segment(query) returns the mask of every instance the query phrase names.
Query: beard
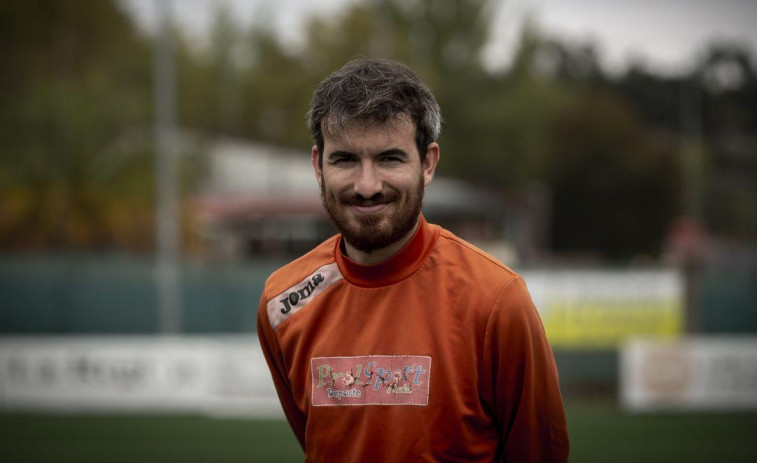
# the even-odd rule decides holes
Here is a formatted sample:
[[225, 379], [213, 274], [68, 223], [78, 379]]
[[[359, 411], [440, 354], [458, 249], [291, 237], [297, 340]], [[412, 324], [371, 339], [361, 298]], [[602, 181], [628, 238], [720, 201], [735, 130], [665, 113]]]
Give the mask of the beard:
[[[322, 179], [320, 185], [322, 203], [334, 225], [348, 243], [358, 250], [369, 254], [392, 244], [404, 237], [414, 228], [421, 212], [424, 189], [422, 174], [413, 188], [404, 195], [394, 189], [386, 193], [379, 193], [367, 199], [359, 195], [351, 193], [342, 194], [327, 190]], [[349, 209], [350, 205], [367, 205], [391, 202], [390, 211], [383, 210], [377, 213], [364, 215], [353, 214]]]

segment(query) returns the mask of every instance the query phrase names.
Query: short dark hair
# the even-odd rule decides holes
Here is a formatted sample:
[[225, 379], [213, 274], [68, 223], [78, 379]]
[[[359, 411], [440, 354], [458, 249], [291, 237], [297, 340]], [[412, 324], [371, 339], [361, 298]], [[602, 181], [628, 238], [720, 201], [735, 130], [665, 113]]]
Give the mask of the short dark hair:
[[442, 118], [439, 106], [432, 93], [415, 71], [406, 65], [392, 60], [360, 57], [352, 60], [323, 80], [314, 92], [308, 116], [308, 125], [319, 152], [319, 162], [322, 162], [324, 143], [324, 133], [337, 134], [344, 129], [349, 122], [356, 120], [383, 123], [403, 114], [408, 114], [416, 126], [415, 142], [423, 161], [428, 144], [437, 140], [440, 134]]

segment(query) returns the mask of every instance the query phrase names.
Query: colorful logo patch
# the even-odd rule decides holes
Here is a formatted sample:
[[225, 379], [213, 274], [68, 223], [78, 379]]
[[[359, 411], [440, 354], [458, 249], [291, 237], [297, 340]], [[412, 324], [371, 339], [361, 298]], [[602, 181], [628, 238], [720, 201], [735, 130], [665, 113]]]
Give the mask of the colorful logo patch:
[[386, 405], [407, 405], [424, 406], [428, 405], [430, 375], [431, 371], [431, 357], [426, 356], [388, 355], [374, 355], [370, 356], [338, 357], [320, 357], [311, 359], [312, 387], [312, 405], [317, 406]]

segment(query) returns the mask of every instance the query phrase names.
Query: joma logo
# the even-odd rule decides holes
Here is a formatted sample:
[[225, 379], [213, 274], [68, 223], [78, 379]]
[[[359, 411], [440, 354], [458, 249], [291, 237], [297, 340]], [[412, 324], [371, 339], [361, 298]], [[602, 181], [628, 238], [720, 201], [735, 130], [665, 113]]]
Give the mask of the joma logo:
[[288, 288], [268, 299], [266, 308], [272, 329], [276, 329], [280, 324], [318, 298], [318, 295], [343, 279], [336, 262], [331, 262], [318, 268]]
[[289, 293], [287, 296], [278, 301], [284, 305], [280, 309], [281, 313], [286, 314], [291, 311], [293, 306], [296, 306], [299, 302], [308, 298], [319, 284], [325, 280], [322, 274], [318, 273], [312, 277], [310, 281], [301, 288]]

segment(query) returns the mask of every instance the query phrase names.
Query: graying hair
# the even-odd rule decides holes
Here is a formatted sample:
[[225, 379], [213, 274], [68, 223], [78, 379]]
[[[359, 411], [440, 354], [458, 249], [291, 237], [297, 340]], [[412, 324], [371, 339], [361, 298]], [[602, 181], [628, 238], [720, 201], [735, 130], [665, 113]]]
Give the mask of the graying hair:
[[439, 106], [431, 91], [411, 68], [399, 62], [383, 59], [361, 57], [352, 60], [323, 80], [314, 92], [308, 116], [308, 125], [319, 152], [319, 161], [322, 162], [324, 143], [324, 135], [339, 135], [350, 121], [376, 122], [382, 124], [404, 114], [409, 115], [416, 126], [415, 141], [423, 161], [429, 143], [437, 141], [441, 131], [442, 116]]

